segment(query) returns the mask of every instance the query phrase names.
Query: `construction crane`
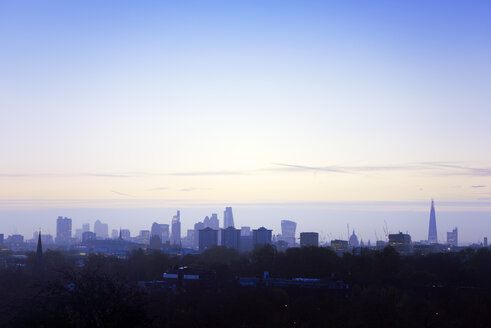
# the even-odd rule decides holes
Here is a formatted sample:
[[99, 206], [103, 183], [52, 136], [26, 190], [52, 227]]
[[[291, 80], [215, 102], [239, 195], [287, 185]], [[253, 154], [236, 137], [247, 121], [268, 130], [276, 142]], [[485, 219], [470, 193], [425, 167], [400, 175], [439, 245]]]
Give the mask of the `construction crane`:
[[389, 232], [386, 220], [384, 218], [384, 224], [383, 229], [385, 236], [386, 240], [385, 241], [389, 240], [388, 239]]

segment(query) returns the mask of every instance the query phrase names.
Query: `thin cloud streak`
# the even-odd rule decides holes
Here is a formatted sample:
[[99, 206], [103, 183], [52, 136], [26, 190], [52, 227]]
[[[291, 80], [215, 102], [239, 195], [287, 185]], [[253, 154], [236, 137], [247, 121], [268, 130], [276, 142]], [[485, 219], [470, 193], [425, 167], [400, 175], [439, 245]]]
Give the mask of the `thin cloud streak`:
[[[387, 210], [406, 210], [428, 211], [429, 205], [429, 201], [357, 201], [335, 202], [301, 202], [266, 201], [236, 202], [228, 203], [211, 200], [205, 201], [206, 200], [160, 199], [137, 199], [133, 198], [131, 199], [38, 199], [14, 200], [0, 200], [0, 210], [7, 210], [10, 208], [20, 208], [24, 209], [35, 208], [133, 208], [163, 208], [186, 207], [221, 207], [225, 206], [242, 207], [292, 208], [293, 207], [311, 209], [334, 209], [356, 211]], [[491, 212], [491, 197], [482, 196], [474, 201], [446, 201], [438, 202], [438, 211], [482, 211]], [[123, 194], [116, 191], [111, 191], [117, 194]]]
[[210, 190], [210, 188], [181, 188], [183, 189], [179, 189], [178, 191], [183, 192], [188, 192], [200, 190]]
[[347, 173], [347, 172], [343, 170], [338, 168], [326, 167], [318, 167], [299, 165], [292, 164], [278, 163], [271, 163], [274, 165], [278, 166], [283, 167], [283, 170], [288, 171], [299, 171], [297, 170], [304, 171], [322, 171], [336, 173]]
[[399, 165], [371, 166], [311, 166], [281, 163], [271, 163], [276, 166], [280, 166], [275, 170], [282, 171], [311, 171], [318, 172], [341, 173], [353, 174], [360, 173], [385, 172], [392, 171], [401, 171], [426, 172], [432, 175], [461, 176], [461, 175], [474, 176], [491, 176], [491, 168], [482, 168], [459, 165], [453, 163], [431, 162], [424, 162], [420, 163], [411, 163]]
[[293, 173], [298, 172], [305, 172], [341, 174], [354, 174], [384, 172], [418, 172], [431, 175], [456, 176], [478, 176], [482, 177], [491, 176], [491, 167], [480, 167], [466, 166], [461, 164], [449, 162], [431, 162], [409, 163], [394, 165], [365, 165], [353, 166], [347, 165], [315, 166], [296, 164], [273, 162], [272, 166], [263, 168], [242, 170], [191, 171], [185, 172], [133, 172], [111, 173], [23, 173], [0, 173], [0, 178], [66, 177], [64, 178], [77, 177], [116, 178], [133, 178], [167, 176], [230, 176], [253, 175], [262, 175], [270, 173], [289, 172]]
[[111, 190], [110, 192], [114, 193], [121, 196], [133, 197], [137, 197], [136, 196], [120, 192], [115, 190]]

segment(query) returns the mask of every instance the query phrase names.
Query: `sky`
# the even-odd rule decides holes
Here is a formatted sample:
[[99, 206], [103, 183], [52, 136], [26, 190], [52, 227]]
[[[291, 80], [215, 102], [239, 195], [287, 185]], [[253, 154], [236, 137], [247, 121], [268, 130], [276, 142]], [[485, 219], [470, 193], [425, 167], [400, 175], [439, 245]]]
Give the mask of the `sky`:
[[487, 1], [207, 1], [4, 1], [0, 3], [0, 232], [30, 234], [39, 227], [54, 232], [56, 215], [72, 216], [75, 225], [98, 218], [131, 228], [134, 232], [156, 220], [170, 221], [175, 210], [182, 209], [184, 229], [213, 211], [222, 215], [224, 206], [233, 205], [242, 225], [279, 227], [279, 219], [295, 219], [307, 229], [325, 232], [326, 236], [344, 236], [347, 223], [372, 240], [385, 220], [395, 220], [389, 229], [408, 231], [418, 240], [426, 238], [430, 199], [434, 198], [442, 215], [440, 233], [457, 225], [469, 243], [491, 232], [491, 128], [491, 62], [491, 3]]

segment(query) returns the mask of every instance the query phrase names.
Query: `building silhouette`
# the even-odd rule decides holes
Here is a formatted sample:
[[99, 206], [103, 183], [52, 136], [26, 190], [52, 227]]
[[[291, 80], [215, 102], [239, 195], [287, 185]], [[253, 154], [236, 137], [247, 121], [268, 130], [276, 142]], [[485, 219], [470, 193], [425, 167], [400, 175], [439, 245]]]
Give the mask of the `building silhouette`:
[[447, 232], [447, 244], [450, 246], [458, 246], [458, 230], [456, 226], [451, 232]]
[[251, 228], [248, 226], [242, 226], [241, 229], [241, 236], [252, 236]]
[[95, 233], [90, 231], [87, 231], [82, 233], [82, 243], [88, 243], [86, 242], [96, 240], [96, 236], [97, 237]]
[[99, 220], [97, 220], [94, 224], [94, 233], [95, 233], [97, 238], [100, 239], [105, 239], [109, 237], [108, 233], [109, 229], [108, 228], [108, 224], [103, 223]]
[[152, 225], [150, 235], [151, 235], [150, 239], [151, 238], [156, 235], [159, 239], [161, 243], [165, 243], [170, 240], [169, 239], [169, 225], [167, 224], [160, 224], [156, 222], [155, 221]]
[[286, 251], [288, 248], [288, 243], [286, 241], [282, 240], [278, 240], [275, 244], [277, 251], [282, 252]]
[[297, 226], [296, 222], [289, 220], [282, 220], [281, 223], [281, 227], [282, 233], [281, 240], [283, 240], [287, 242], [289, 247], [291, 247], [295, 246], [296, 242], [296, 226]]
[[240, 247], [241, 231], [240, 229], [235, 229], [235, 228], [231, 226], [229, 227], [221, 230], [221, 242], [222, 246], [239, 250]]
[[139, 242], [145, 244], [149, 244], [150, 240], [150, 231], [148, 230], [140, 230], [138, 238], [139, 238]]
[[120, 229], [119, 239], [128, 240], [131, 238], [131, 233], [129, 229]]
[[272, 236], [272, 230], [266, 229], [265, 227], [261, 227], [258, 229], [253, 230], [253, 242], [254, 246], [259, 245], [271, 244]]
[[181, 228], [180, 215], [180, 211], [178, 210], [176, 215], [172, 218], [171, 227], [172, 227], [171, 236], [171, 245], [177, 246], [181, 246]]
[[150, 249], [157, 250], [161, 249], [162, 245], [162, 241], [160, 237], [158, 235], [154, 235], [150, 237], [149, 246]]
[[119, 235], [119, 233], [117, 229], [112, 229], [111, 234], [111, 238], [114, 239], [118, 239]]
[[65, 245], [69, 243], [71, 239], [72, 233], [72, 220], [69, 218], [60, 216], [57, 218], [57, 222], [56, 241], [55, 239], [56, 244]]
[[318, 233], [314, 232], [304, 232], [300, 233], [300, 246], [302, 247], [306, 247], [311, 246], [318, 247], [319, 235]]
[[202, 251], [206, 250], [218, 245], [218, 230], [213, 229], [209, 227], [206, 227], [206, 228], [199, 230], [199, 250]]
[[226, 229], [230, 227], [235, 227], [234, 224], [234, 220], [233, 216], [232, 207], [226, 207], [225, 211], [224, 212], [224, 229]]
[[[54, 240], [52, 235], [48, 234], [42, 234], [41, 236], [42, 244], [45, 245], [50, 245], [54, 244]], [[39, 232], [37, 231], [36, 230], [33, 234], [33, 239], [31, 242], [37, 244], [39, 236]]]
[[348, 251], [349, 247], [348, 241], [336, 239], [331, 241], [331, 247], [333, 250], [339, 254], [343, 253]]
[[82, 229], [75, 229], [74, 238], [76, 238], [79, 242], [82, 238], [82, 233], [83, 233]]
[[[210, 219], [209, 217], [209, 221], [207, 222], [204, 222], [206, 227], [209, 227], [216, 230], [219, 230], [219, 221], [218, 216], [216, 213], [212, 213]], [[206, 221], [206, 217], [205, 220]]]
[[434, 206], [434, 202], [432, 199], [431, 203], [430, 218], [429, 222], [428, 241], [430, 243], [438, 243], [437, 233], [436, 220], [435, 210]]
[[354, 228], [351, 237], [350, 235], [349, 242], [349, 246], [353, 247], [357, 247], [359, 246], [359, 242], [357, 237], [355, 233], [355, 232]]
[[411, 250], [411, 238], [409, 234], [404, 234], [401, 232], [397, 233], [399, 234], [389, 234], [389, 245], [392, 247], [397, 251], [402, 254], [409, 254]]
[[199, 247], [199, 230], [205, 229], [206, 227], [204, 223], [202, 222], [198, 222], [194, 225], [193, 244], [193, 248], [198, 249]]

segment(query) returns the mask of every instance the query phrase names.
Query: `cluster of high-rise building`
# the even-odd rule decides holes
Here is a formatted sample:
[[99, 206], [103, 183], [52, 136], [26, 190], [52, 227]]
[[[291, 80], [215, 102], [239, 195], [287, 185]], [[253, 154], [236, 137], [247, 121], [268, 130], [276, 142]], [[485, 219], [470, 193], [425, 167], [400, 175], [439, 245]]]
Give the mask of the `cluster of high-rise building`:
[[[377, 240], [374, 245], [359, 240], [354, 230], [348, 232], [347, 240], [337, 239], [320, 244], [318, 232], [301, 232], [297, 240], [297, 223], [291, 220], [281, 220], [281, 233], [274, 235], [272, 230], [265, 227], [254, 229], [246, 225], [236, 229], [232, 207], [226, 207], [223, 213], [223, 224], [221, 228], [218, 214], [214, 213], [195, 223], [194, 228], [187, 230], [187, 235], [182, 238], [181, 227], [181, 214], [179, 210], [168, 223], [153, 222], [149, 230], [140, 230], [138, 235], [132, 236], [130, 230], [122, 228], [112, 230], [109, 237], [109, 225], [99, 220], [95, 220], [92, 231], [89, 223], [85, 223], [72, 234], [72, 219], [60, 215], [56, 220], [56, 237], [44, 233], [41, 237], [43, 245], [58, 247], [73, 247], [79, 249], [99, 250], [116, 249], [121, 252], [132, 247], [141, 247], [153, 249], [203, 251], [216, 246], [222, 246], [243, 251], [252, 251], [256, 245], [274, 244], [279, 251], [292, 247], [308, 247], [329, 246], [338, 253], [359, 250], [363, 248], [381, 248], [390, 245], [402, 254], [417, 253], [425, 253], [435, 251], [450, 251], [459, 247], [457, 227], [447, 233], [446, 243], [438, 243], [435, 204], [432, 199], [430, 211], [428, 234], [428, 240], [418, 242], [412, 241], [410, 234], [401, 232], [392, 234], [387, 231], [385, 240]], [[35, 232], [33, 238], [26, 241], [22, 235], [14, 234], [6, 238], [0, 233], [0, 249], [8, 249], [16, 251], [28, 250], [33, 248], [38, 238], [39, 233]], [[483, 246], [487, 248], [487, 240], [485, 236]]]

